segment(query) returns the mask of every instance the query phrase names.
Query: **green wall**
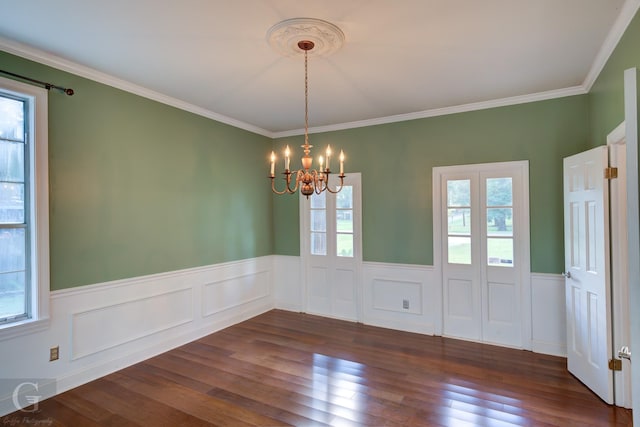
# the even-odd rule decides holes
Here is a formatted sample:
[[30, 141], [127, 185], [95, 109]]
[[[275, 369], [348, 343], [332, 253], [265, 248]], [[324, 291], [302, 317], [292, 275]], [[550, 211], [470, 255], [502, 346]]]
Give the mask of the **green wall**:
[[[530, 176], [531, 265], [533, 272], [560, 273], [563, 268], [562, 158], [584, 150], [588, 145], [588, 98], [582, 95], [519, 105], [311, 135], [310, 142], [318, 149], [329, 143], [336, 149], [343, 148], [347, 156], [346, 171], [362, 172], [363, 234], [363, 259], [367, 261], [432, 265], [433, 261], [432, 193], [432, 168], [438, 166], [519, 160], [529, 160]], [[298, 204], [295, 196], [275, 196], [274, 203], [275, 254], [299, 255]], [[285, 143], [297, 148], [302, 142], [302, 136], [275, 140], [274, 147], [281, 152]]]
[[634, 67], [640, 68], [640, 14], [636, 14], [594, 84], [589, 94], [590, 114], [590, 141], [592, 146], [596, 146], [606, 144], [606, 135], [624, 120], [624, 70]]
[[73, 88], [77, 93], [71, 97], [52, 91], [49, 95], [50, 254], [52, 290], [266, 255], [273, 253], [272, 218], [272, 200], [264, 168], [253, 166], [264, 165], [271, 145], [268, 138], [245, 131], [83, 78], [0, 52], [1, 69]]

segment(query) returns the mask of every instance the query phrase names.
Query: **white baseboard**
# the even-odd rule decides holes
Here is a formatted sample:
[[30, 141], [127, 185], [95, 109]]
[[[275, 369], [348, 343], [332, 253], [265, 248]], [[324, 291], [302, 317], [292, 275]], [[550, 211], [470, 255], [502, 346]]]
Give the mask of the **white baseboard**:
[[566, 357], [567, 355], [566, 344], [562, 344], [555, 342], [546, 342], [534, 340], [532, 342], [532, 351], [536, 353], [544, 354], [562, 357]]
[[[41, 398], [46, 398], [86, 383], [267, 311], [273, 308], [272, 256], [263, 257], [121, 280], [51, 292], [51, 325], [47, 330], [3, 341], [3, 350], [0, 355], [0, 365], [3, 372], [11, 373], [11, 379], [42, 383]], [[12, 381], [0, 381], [0, 416], [16, 411]], [[60, 346], [60, 360], [48, 362], [49, 347]]]

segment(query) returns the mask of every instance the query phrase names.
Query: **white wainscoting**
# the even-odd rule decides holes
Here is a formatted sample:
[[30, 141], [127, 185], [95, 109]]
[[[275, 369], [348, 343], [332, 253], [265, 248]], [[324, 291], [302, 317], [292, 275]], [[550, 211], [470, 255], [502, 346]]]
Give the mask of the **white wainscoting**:
[[[47, 330], [4, 340], [0, 354], [0, 379], [7, 378], [37, 380], [41, 384], [55, 384], [56, 393], [62, 392], [262, 313], [273, 308], [273, 256], [257, 258], [152, 275], [51, 292], [51, 324]], [[13, 388], [0, 381], [0, 416], [16, 410], [12, 401]], [[60, 360], [49, 362], [49, 348], [60, 346]], [[45, 391], [43, 398], [52, 393]], [[54, 390], [48, 386], [42, 390]]]
[[[0, 379], [36, 379], [42, 384], [55, 384], [56, 392], [62, 392], [249, 318], [276, 307], [292, 311], [305, 311], [300, 258], [295, 256], [268, 256], [258, 258], [122, 280], [51, 292], [51, 323], [49, 329], [3, 340], [0, 355]], [[432, 266], [365, 262], [362, 269], [361, 298], [361, 322], [377, 326], [439, 336], [442, 332], [442, 298], [440, 280]], [[564, 301], [564, 280], [561, 275], [533, 273], [531, 277], [532, 351], [561, 356], [566, 356], [566, 327]], [[12, 401], [13, 389], [8, 389], [0, 380], [0, 416], [15, 411]], [[60, 346], [60, 360], [48, 362], [49, 347]]]
[[558, 274], [531, 273], [532, 330], [532, 348], [534, 352], [566, 357], [566, 321], [565, 298], [565, 280], [563, 276]]
[[[441, 280], [433, 266], [410, 265], [387, 263], [364, 262], [361, 287], [361, 322], [367, 324], [395, 329], [432, 335], [442, 335], [442, 291]], [[564, 278], [560, 275], [553, 274], [531, 273], [531, 319], [523, 319], [524, 323], [531, 326], [530, 334], [525, 331], [523, 338], [523, 348], [530, 348], [535, 352], [566, 357], [566, 328], [564, 294]], [[275, 307], [291, 311], [305, 311], [300, 258], [293, 256], [274, 256]], [[404, 301], [408, 301], [408, 308], [404, 308]], [[527, 309], [524, 316], [528, 316]]]
[[430, 266], [366, 262], [363, 265], [363, 322], [372, 325], [432, 335], [440, 333], [442, 314], [442, 300], [440, 282], [434, 278], [434, 268]]

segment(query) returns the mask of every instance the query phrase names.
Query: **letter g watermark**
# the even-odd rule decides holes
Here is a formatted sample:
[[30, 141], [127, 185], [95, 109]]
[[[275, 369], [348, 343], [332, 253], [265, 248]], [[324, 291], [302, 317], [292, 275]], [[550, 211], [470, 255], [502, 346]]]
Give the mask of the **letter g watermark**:
[[[36, 412], [42, 395], [34, 394], [39, 392], [39, 387], [38, 383], [26, 381], [17, 385], [14, 389], [12, 396], [13, 403], [15, 408], [23, 412]], [[24, 409], [28, 407], [32, 409]]]

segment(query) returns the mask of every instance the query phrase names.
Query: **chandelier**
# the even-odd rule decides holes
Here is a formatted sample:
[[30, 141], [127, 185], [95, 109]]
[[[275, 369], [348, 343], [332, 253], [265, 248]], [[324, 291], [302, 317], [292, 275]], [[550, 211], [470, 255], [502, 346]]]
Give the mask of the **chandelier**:
[[334, 25], [324, 21], [306, 18], [297, 18], [284, 21], [271, 28], [268, 33], [268, 40], [275, 48], [286, 54], [291, 54], [291, 50], [304, 53], [305, 91], [304, 142], [303, 146], [302, 168], [297, 170], [290, 170], [291, 150], [287, 144], [284, 155], [284, 176], [285, 186], [283, 190], [277, 190], [275, 182], [275, 165], [276, 159], [275, 152], [271, 152], [270, 178], [272, 191], [277, 194], [293, 194], [300, 188], [300, 193], [308, 197], [313, 194], [319, 194], [325, 191], [336, 194], [342, 189], [345, 176], [344, 171], [344, 152], [340, 150], [339, 161], [339, 186], [334, 190], [329, 187], [329, 177], [331, 173], [330, 165], [332, 154], [329, 144], [325, 152], [326, 158], [318, 157], [319, 166], [317, 170], [312, 168], [313, 159], [311, 155], [311, 147], [308, 138], [308, 54], [318, 43], [324, 53], [335, 51], [340, 47], [344, 39], [343, 33]]

